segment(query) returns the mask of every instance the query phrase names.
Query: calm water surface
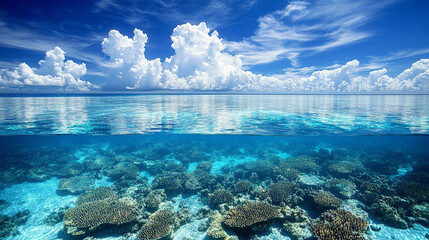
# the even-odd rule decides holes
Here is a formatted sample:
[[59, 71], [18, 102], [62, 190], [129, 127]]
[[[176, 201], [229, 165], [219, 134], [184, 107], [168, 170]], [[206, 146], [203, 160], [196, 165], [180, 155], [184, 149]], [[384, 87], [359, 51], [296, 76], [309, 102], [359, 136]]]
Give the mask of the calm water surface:
[[[429, 95], [287, 95], [283, 96], [235, 95], [138, 95], [132, 96], [68, 96], [0, 97], [0, 239], [81, 239], [88, 237], [107, 240], [138, 239], [148, 218], [161, 209], [172, 212], [177, 219], [171, 227], [171, 240], [208, 240], [216, 232], [223, 231], [233, 239], [252, 240], [325, 238], [318, 235], [315, 229], [335, 222], [324, 222], [323, 214], [330, 210], [340, 215], [343, 209], [366, 222], [367, 230], [353, 233], [342, 230], [341, 234], [359, 239], [427, 239], [429, 222]], [[287, 211], [294, 208], [299, 218], [276, 219], [265, 231], [252, 233], [213, 222], [216, 212], [226, 218], [229, 209], [249, 201], [261, 201]], [[99, 187], [108, 187], [116, 197], [85, 203], [90, 205], [112, 201], [116, 207], [125, 201], [136, 209], [133, 220], [119, 226], [105, 223], [90, 231], [88, 227], [77, 228], [69, 221], [72, 212], [78, 212], [77, 219], [104, 219], [91, 209], [79, 212], [78, 198], [84, 194], [93, 194]], [[120, 216], [117, 211], [110, 217]]]

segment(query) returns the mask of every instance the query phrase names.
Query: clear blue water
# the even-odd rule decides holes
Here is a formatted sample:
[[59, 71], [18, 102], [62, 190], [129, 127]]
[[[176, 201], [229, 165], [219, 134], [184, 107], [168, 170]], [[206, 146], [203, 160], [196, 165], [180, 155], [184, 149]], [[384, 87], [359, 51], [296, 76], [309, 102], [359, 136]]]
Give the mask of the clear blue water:
[[248, 134], [313, 136], [318, 135], [371, 135], [394, 134], [429, 134], [429, 95], [140, 95], [136, 96], [115, 96], [45, 97], [0, 97], [0, 135], [69, 134], [112, 135], [157, 133], [198, 134]]
[[[110, 187], [121, 198], [129, 198], [139, 207], [139, 221], [130, 222], [135, 227], [110, 230], [100, 227], [79, 237], [93, 236], [99, 239], [136, 239], [140, 228], [155, 210], [147, 207], [147, 195], [164, 191], [159, 208], [182, 213], [187, 208], [187, 220], [174, 227], [171, 238], [176, 240], [191, 239], [210, 239], [207, 233], [215, 210], [225, 217], [228, 209], [250, 200], [264, 201], [279, 207], [299, 207], [315, 222], [326, 209], [313, 208], [310, 197], [316, 191], [329, 192], [342, 202], [334, 208], [344, 209], [368, 222], [369, 227], [361, 236], [367, 239], [427, 239], [429, 218], [429, 95], [288, 95], [284, 96], [234, 95], [134, 95], [130, 96], [14, 96], [0, 97], [0, 201], [0, 239], [72, 239], [63, 229], [65, 224], [61, 217], [53, 221], [52, 214], [64, 207], [73, 208], [79, 195], [102, 186]], [[222, 226], [230, 236], [236, 235], [241, 239], [292, 239], [292, 235], [283, 224], [299, 224], [292, 220], [278, 219], [266, 231], [244, 235]], [[274, 185], [285, 180], [297, 185], [295, 191], [283, 204], [262, 196]], [[210, 196], [217, 188], [232, 192], [233, 200], [219, 206], [211, 204]], [[74, 185], [78, 192], [61, 189], [61, 182], [83, 176], [91, 181]], [[11, 217], [27, 209], [30, 213], [27, 220], [20, 224], [5, 221], [3, 216]], [[159, 183], [168, 176], [178, 179], [188, 179], [172, 188]], [[251, 191], [243, 193], [236, 190], [237, 183], [244, 180], [251, 183]], [[303, 222], [303, 237], [311, 237], [310, 222]], [[346, 163], [350, 171], [337, 170], [336, 166]], [[204, 215], [202, 209], [210, 209], [209, 213]], [[10, 231], [12, 225], [16, 226], [13, 235]], [[291, 178], [289, 170], [295, 173]]]

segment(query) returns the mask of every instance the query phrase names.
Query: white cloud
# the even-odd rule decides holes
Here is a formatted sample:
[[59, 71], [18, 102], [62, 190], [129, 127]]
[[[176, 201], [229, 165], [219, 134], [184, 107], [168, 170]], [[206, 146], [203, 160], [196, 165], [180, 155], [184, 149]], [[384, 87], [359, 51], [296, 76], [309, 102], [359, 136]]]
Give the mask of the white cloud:
[[150, 60], [145, 59], [145, 47], [148, 39], [146, 34], [136, 28], [132, 39], [124, 36], [115, 30], [110, 31], [108, 37], [102, 43], [104, 53], [108, 55], [113, 65], [112, 76], [110, 86], [115, 88], [142, 89], [183, 89], [206, 90], [235, 90], [261, 88], [260, 81], [273, 82], [274, 78], [265, 77], [242, 70], [242, 64], [239, 58], [224, 52], [225, 45], [219, 37], [216, 31], [211, 32], [204, 22], [194, 26], [188, 23], [176, 27], [171, 36], [172, 44], [175, 54], [161, 63], [160, 59]]
[[40, 68], [34, 69], [24, 63], [19, 64], [14, 70], [4, 71], [0, 74], [0, 85], [4, 85], [12, 87], [41, 86], [64, 87], [69, 90], [74, 89], [84, 91], [97, 87], [89, 82], [81, 80], [80, 79], [86, 72], [86, 66], [84, 63], [78, 64], [70, 60], [65, 62], [65, 53], [60, 47], [56, 47], [52, 50], [47, 51], [44, 60], [39, 61]]
[[111, 30], [108, 37], [103, 40], [102, 45], [104, 53], [109, 56], [112, 63], [111, 68], [112, 70], [108, 85], [108, 88], [128, 88], [133, 89], [137, 88], [144, 89], [155, 89], [160, 88], [160, 80], [162, 68], [160, 59], [158, 58], [154, 60], [147, 60], [145, 56], [145, 47], [148, 40], [147, 35], [138, 29], [134, 29], [134, 36], [132, 39], [124, 36], [116, 30]]
[[[343, 65], [334, 65], [315, 71], [317, 67], [310, 67], [299, 70], [293, 69], [286, 69], [286, 73], [282, 75], [264, 76], [244, 70], [240, 56], [227, 53], [225, 49], [229, 43], [222, 40], [217, 31], [211, 32], [205, 23], [194, 25], [187, 23], [176, 27], [171, 36], [172, 46], [176, 54], [162, 61], [158, 58], [150, 61], [145, 56], [145, 50], [148, 36], [136, 28], [132, 39], [114, 30], [110, 31], [109, 36], [102, 42], [103, 50], [110, 58], [112, 67], [110, 88], [119, 89], [137, 89], [141, 90], [160, 89], [191, 90], [221, 90], [271, 92], [315, 92], [319, 93], [328, 92], [373, 92], [386, 91], [390, 92], [411, 91], [429, 91], [429, 64], [427, 59], [422, 59], [396, 77], [387, 76], [387, 69], [377, 69], [377, 65], [368, 65], [360, 66], [359, 60], [352, 60]], [[372, 70], [367, 76], [363, 76], [361, 72], [366, 72]], [[292, 53], [291, 58], [296, 57]]]
[[242, 55], [242, 60], [244, 65], [254, 65], [288, 59], [293, 66], [297, 66], [299, 62], [298, 56], [320, 52], [357, 42], [369, 37], [371, 33], [361, 29], [362, 26], [374, 17], [380, 9], [393, 1], [391, 0], [383, 0], [374, 2], [369, 0], [358, 1], [348, 0], [321, 0], [317, 1], [292, 1], [283, 9], [268, 14], [258, 19], [258, 27], [253, 36], [246, 38], [239, 42], [232, 42], [228, 43], [227, 50], [232, 53]]

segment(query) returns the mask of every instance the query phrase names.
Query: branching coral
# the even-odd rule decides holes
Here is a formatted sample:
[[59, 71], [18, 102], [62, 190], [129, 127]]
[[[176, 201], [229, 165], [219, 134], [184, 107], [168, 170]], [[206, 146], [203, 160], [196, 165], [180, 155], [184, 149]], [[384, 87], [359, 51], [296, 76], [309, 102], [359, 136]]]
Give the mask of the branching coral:
[[284, 181], [282, 182], [275, 183], [271, 185], [270, 186], [268, 192], [269, 196], [271, 199], [273, 203], [278, 203], [287, 201], [288, 197], [294, 194], [296, 189], [296, 184], [291, 182]]
[[340, 239], [347, 240], [364, 240], [365, 238], [363, 235], [364, 231], [368, 228], [368, 223], [364, 220], [351, 214], [350, 212], [341, 209], [339, 210], [329, 210], [322, 214], [319, 219], [317, 219], [315, 223], [311, 225], [310, 229], [315, 238], [321, 240], [336, 240]]
[[231, 228], [240, 229], [244, 231], [252, 231], [265, 230], [267, 225], [268, 221], [273, 220], [282, 216], [279, 208], [264, 202], [249, 202], [231, 209], [229, 211], [224, 219], [224, 223]]
[[138, 234], [138, 238], [141, 240], [154, 240], [161, 239], [171, 234], [174, 224], [176, 220], [176, 214], [168, 210], [159, 210], [151, 215], [146, 223], [143, 225]]

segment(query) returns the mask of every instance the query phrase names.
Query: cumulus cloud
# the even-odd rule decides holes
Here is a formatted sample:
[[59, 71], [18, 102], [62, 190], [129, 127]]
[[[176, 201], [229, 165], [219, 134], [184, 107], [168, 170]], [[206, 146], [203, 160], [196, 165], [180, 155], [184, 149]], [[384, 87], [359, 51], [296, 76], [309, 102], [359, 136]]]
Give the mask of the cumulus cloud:
[[[126, 89], [149, 90], [158, 89], [191, 90], [220, 90], [243, 91], [274, 92], [372, 92], [385, 91], [389, 92], [412, 91], [429, 91], [429, 60], [423, 59], [415, 63], [411, 67], [395, 77], [390, 77], [385, 68], [374, 70], [365, 76], [360, 72], [366, 67], [360, 67], [359, 60], [353, 60], [346, 63], [329, 69], [314, 71], [310, 75], [288, 74], [269, 76], [265, 76], [244, 70], [242, 62], [239, 56], [225, 52], [226, 44], [219, 36], [218, 31], [211, 31], [204, 22], [197, 25], [187, 24], [176, 26], [171, 36], [172, 44], [175, 54], [162, 61], [158, 58], [153, 60], [146, 59], [145, 50], [148, 39], [147, 35], [139, 29], [135, 29], [133, 38], [126, 37], [116, 30], [112, 30], [102, 44], [103, 52], [109, 56], [112, 67], [109, 87], [117, 89]], [[297, 10], [291, 8], [291, 12]]]
[[124, 36], [116, 30], [111, 30], [108, 37], [102, 42], [103, 52], [109, 57], [112, 64], [111, 81], [109, 85], [113, 87], [123, 87], [129, 89], [180, 89], [209, 90], [236, 90], [260, 88], [262, 80], [268, 83], [279, 80], [254, 74], [243, 70], [241, 60], [237, 57], [224, 52], [225, 45], [219, 37], [217, 31], [211, 32], [204, 22], [198, 25], [184, 24], [176, 27], [171, 35], [172, 47], [175, 51], [175, 55], [167, 58], [162, 63], [160, 59], [148, 60], [145, 56], [145, 48], [148, 38], [141, 30], [135, 29], [133, 38]]
[[74, 89], [82, 91], [86, 91], [97, 86], [85, 81], [79, 79], [86, 73], [86, 66], [84, 63], [78, 64], [70, 60], [65, 62], [65, 52], [59, 47], [55, 47], [54, 49], [47, 51], [44, 60], [39, 61], [40, 68], [32, 68], [25, 63], [19, 64], [14, 70], [4, 71], [0, 72], [0, 85], [3, 85], [16, 87], [39, 86], [64, 87], [67, 89]]

